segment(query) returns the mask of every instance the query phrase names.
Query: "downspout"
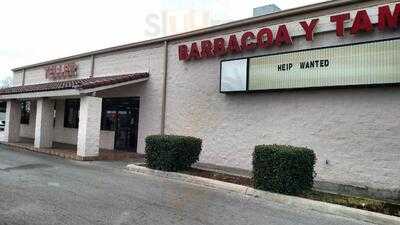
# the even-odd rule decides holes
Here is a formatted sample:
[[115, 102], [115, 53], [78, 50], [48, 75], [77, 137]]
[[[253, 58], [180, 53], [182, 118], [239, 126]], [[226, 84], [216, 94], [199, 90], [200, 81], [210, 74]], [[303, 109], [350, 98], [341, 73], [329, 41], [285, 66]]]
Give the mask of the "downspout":
[[168, 71], [167, 73], [168, 65], [168, 41], [164, 41], [164, 53], [163, 72], [163, 77], [162, 96], [162, 100], [161, 119], [161, 125], [160, 134], [163, 135], [165, 134], [165, 129], [166, 111], [166, 100], [167, 82], [167, 77]]

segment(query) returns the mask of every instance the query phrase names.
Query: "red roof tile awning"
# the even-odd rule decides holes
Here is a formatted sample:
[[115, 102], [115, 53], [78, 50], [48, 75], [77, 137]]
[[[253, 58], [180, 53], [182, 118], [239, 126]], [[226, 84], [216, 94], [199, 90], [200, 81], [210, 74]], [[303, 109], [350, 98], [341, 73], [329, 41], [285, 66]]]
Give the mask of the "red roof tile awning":
[[82, 90], [95, 88], [107, 86], [117, 84], [121, 84], [125, 82], [133, 81], [148, 78], [150, 74], [146, 73], [135, 73], [133, 74], [129, 74], [109, 76], [99, 77], [93, 77], [81, 79], [69, 80], [52, 82], [40, 84], [28, 85], [18, 86], [0, 89], [0, 95], [6, 95], [27, 93], [38, 92], [52, 91], [65, 90], [71, 90], [73, 89], [78, 90]]

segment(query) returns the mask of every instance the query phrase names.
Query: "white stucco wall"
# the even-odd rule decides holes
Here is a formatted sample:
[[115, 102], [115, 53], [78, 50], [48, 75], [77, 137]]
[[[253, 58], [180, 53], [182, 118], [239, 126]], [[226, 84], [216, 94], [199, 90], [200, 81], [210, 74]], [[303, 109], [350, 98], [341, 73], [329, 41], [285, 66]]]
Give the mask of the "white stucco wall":
[[[400, 173], [400, 121], [398, 117], [400, 91], [397, 87], [389, 88], [362, 88], [307, 90], [227, 94], [219, 93], [219, 80], [220, 60], [216, 58], [186, 62], [178, 61], [178, 44], [185, 43], [190, 46], [192, 42], [221, 36], [226, 38], [230, 33], [242, 32], [238, 29], [189, 39], [170, 45], [169, 50], [166, 129], [169, 134], [193, 135], [203, 139], [203, 150], [200, 162], [250, 169], [254, 146], [258, 144], [286, 144], [309, 147], [315, 150], [318, 158], [317, 167], [318, 179], [348, 184], [363, 185], [381, 188], [396, 189], [400, 188], [400, 180], [396, 178]], [[400, 31], [394, 32], [377, 32], [370, 34], [352, 36], [347, 33], [346, 38], [339, 38], [332, 32], [316, 34], [313, 42], [307, 42], [304, 37], [294, 38], [294, 46], [257, 51], [252, 54], [238, 54], [227, 58], [238, 58], [248, 56], [265, 54], [375, 40], [400, 36]], [[303, 18], [297, 17], [257, 25], [268, 27], [288, 21], [295, 21]], [[318, 12], [304, 17], [307, 18], [330, 14], [332, 12]], [[247, 27], [242, 30], [252, 30]]]

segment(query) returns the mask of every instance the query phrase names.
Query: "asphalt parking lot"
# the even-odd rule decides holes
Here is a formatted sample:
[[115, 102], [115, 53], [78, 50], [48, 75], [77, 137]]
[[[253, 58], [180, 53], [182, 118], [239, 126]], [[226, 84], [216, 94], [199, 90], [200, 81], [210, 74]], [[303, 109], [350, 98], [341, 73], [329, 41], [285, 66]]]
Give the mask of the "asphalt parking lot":
[[301, 210], [284, 205], [250, 197], [246, 197], [213, 189], [151, 176], [132, 174], [125, 171], [125, 167], [128, 162], [86, 162], [72, 161], [36, 153], [11, 151], [0, 145], [0, 224], [14, 225], [55, 224], [116, 224], [158, 224], [230, 224], [307, 225], [353, 225], [370, 224], [364, 222], [311, 211]]

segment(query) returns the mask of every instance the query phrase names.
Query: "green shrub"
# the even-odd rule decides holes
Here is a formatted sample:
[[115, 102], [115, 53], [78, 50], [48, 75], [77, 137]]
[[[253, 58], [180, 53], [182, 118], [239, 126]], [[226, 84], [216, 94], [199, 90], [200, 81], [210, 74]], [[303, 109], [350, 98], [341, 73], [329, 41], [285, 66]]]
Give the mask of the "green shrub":
[[314, 169], [316, 158], [316, 156], [313, 150], [305, 148], [281, 145], [260, 145], [255, 147], [255, 150], [253, 154], [253, 175], [255, 187], [256, 188], [268, 191], [289, 194], [298, 194], [303, 192], [312, 188], [315, 174]]
[[145, 138], [146, 145], [145, 150], [146, 154], [145, 158], [149, 168], [167, 171], [176, 171], [188, 169], [191, 165], [199, 160], [199, 156], [201, 151], [202, 144], [202, 140], [198, 138], [185, 136], [165, 135], [152, 135]]

